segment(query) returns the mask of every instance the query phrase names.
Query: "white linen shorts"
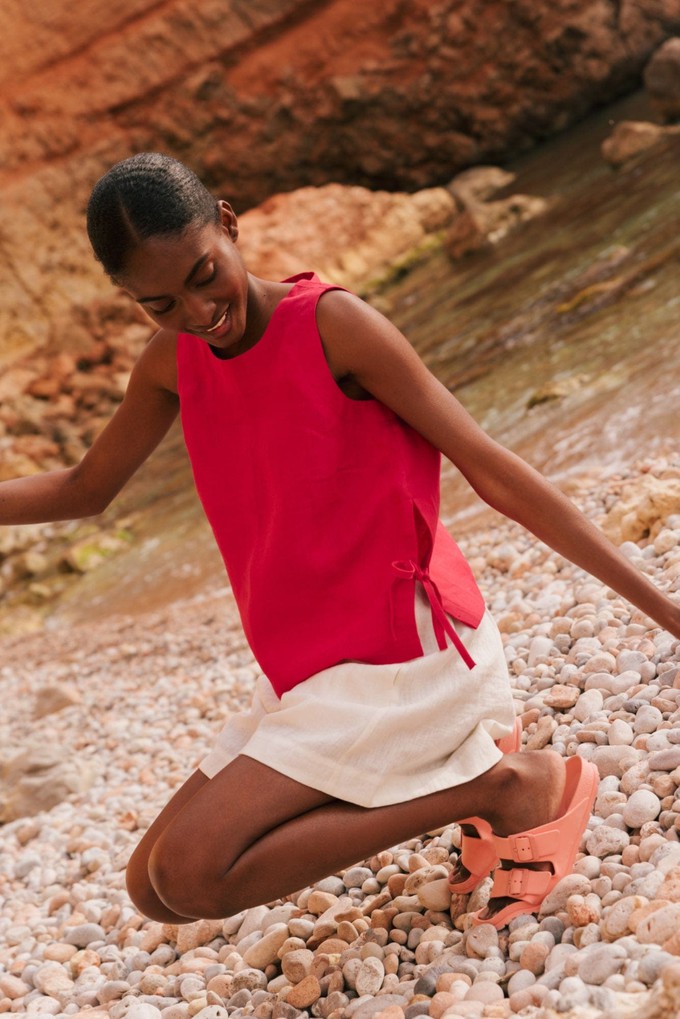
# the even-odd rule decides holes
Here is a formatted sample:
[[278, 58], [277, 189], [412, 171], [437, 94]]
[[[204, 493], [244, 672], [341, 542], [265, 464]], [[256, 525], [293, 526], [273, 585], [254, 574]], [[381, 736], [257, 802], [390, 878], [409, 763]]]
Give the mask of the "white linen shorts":
[[454, 626], [476, 664], [470, 671], [453, 645], [439, 651], [434, 637], [429, 602], [418, 584], [416, 598], [416, 615], [424, 656], [402, 663], [375, 665], [345, 662], [317, 673], [279, 697], [264, 675], [257, 680], [250, 710], [230, 716], [211, 750], [198, 767], [210, 779], [239, 755], [244, 754], [305, 785], [310, 786], [336, 798], [369, 808], [408, 800], [470, 781], [491, 768], [502, 756], [494, 742], [512, 732], [515, 718], [511, 689], [500, 634], [488, 610], [476, 630], [452, 620]]

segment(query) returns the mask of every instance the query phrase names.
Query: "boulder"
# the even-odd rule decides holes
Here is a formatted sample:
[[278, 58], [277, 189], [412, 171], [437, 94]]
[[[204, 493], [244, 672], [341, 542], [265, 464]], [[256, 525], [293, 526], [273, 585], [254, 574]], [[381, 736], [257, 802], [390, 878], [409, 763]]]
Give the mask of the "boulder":
[[644, 121], [622, 121], [616, 125], [610, 136], [602, 144], [601, 151], [604, 159], [614, 168], [622, 166], [637, 156], [658, 145], [664, 141], [670, 136], [680, 134], [680, 128], [668, 127]]
[[680, 120], [680, 36], [666, 41], [652, 56], [644, 71], [644, 83], [649, 95], [650, 103], [655, 113], [664, 121], [673, 121]]
[[0, 823], [6, 823], [21, 817], [34, 815], [44, 810], [48, 810], [65, 800], [68, 796], [86, 791], [93, 783], [97, 774], [91, 763], [76, 759], [69, 748], [46, 744], [36, 744], [28, 747], [8, 760], [0, 763]]

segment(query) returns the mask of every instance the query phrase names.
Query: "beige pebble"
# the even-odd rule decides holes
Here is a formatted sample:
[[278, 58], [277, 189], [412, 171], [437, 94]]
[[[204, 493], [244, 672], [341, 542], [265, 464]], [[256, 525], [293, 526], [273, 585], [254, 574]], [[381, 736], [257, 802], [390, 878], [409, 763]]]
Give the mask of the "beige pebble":
[[162, 943], [166, 940], [164, 925], [158, 922], [150, 921], [144, 927], [142, 940], [139, 945], [141, 951], [151, 953]]
[[320, 916], [339, 902], [338, 896], [315, 889], [311, 893], [307, 901], [307, 910], [311, 913]]
[[414, 894], [424, 884], [447, 876], [448, 872], [448, 868], [443, 865], [425, 865], [408, 875], [402, 894], [409, 895]]
[[216, 920], [200, 920], [193, 923], [184, 925], [178, 927], [176, 937], [177, 951], [181, 955], [199, 946], [204, 945], [220, 936], [222, 932], [222, 921]]
[[366, 995], [375, 996], [381, 988], [385, 975], [385, 971], [383, 963], [381, 959], [374, 957], [369, 957], [363, 960], [356, 976], [355, 987], [359, 996]]
[[297, 949], [287, 953], [282, 957], [281, 964], [282, 971], [285, 975], [291, 984], [297, 984], [311, 973], [314, 961], [314, 955], [311, 950], [305, 949]]
[[579, 698], [580, 692], [578, 687], [561, 684], [554, 684], [544, 698], [544, 703], [548, 706], [561, 711], [568, 709], [574, 706]]
[[230, 997], [233, 992], [233, 978], [232, 974], [222, 973], [211, 978], [208, 982], [206, 988], [208, 992], [217, 994], [222, 1000]]
[[87, 968], [92, 966], [97, 968], [101, 963], [101, 959], [98, 953], [90, 949], [80, 949], [68, 960], [68, 967], [72, 976], [76, 978]]
[[550, 742], [554, 732], [557, 728], [557, 723], [553, 717], [549, 715], [545, 715], [540, 718], [537, 723], [536, 730], [527, 737], [526, 746], [526, 750], [540, 750], [547, 746]]
[[490, 924], [483, 924], [469, 929], [465, 943], [466, 952], [469, 957], [483, 959], [493, 950], [497, 948], [499, 943], [497, 930]]
[[29, 992], [31, 988], [22, 980], [18, 977], [7, 973], [0, 974], [0, 996], [13, 1000], [22, 997]]
[[62, 966], [56, 963], [49, 962], [39, 967], [33, 975], [33, 983], [36, 989], [46, 996], [58, 997], [60, 995], [73, 989], [74, 983], [62, 967]]
[[74, 956], [80, 950], [74, 945], [70, 945], [59, 942], [53, 942], [45, 946], [44, 953], [44, 959], [64, 963]]
[[256, 969], [264, 969], [278, 958], [278, 951], [289, 936], [289, 929], [285, 923], [274, 923], [258, 941], [244, 952], [244, 961], [247, 966], [252, 966]]
[[680, 931], [677, 931], [669, 937], [666, 941], [662, 943], [662, 950], [667, 952], [672, 955], [680, 956]]
[[541, 975], [544, 970], [546, 960], [550, 952], [550, 947], [546, 944], [534, 941], [530, 941], [520, 954], [519, 963], [522, 968], [537, 976]]
[[504, 993], [502, 988], [498, 984], [488, 980], [483, 981], [475, 982], [466, 994], [464, 1001], [478, 1001], [486, 1004], [490, 1004], [504, 1000]]
[[436, 988], [437, 992], [450, 991], [454, 993], [453, 988], [457, 983], [462, 982], [466, 985], [466, 989], [471, 985], [472, 981], [468, 974], [450, 972], [440, 974], [437, 979]]
[[420, 885], [417, 891], [417, 895], [420, 903], [425, 909], [437, 911], [445, 911], [449, 909], [451, 902], [451, 892], [448, 885], [448, 879], [444, 876], [436, 880], [431, 880], [424, 884]]
[[352, 922], [348, 920], [343, 920], [338, 924], [337, 933], [337, 937], [348, 944], [351, 944], [358, 936], [358, 931]]
[[460, 998], [449, 992], [438, 992], [432, 997], [429, 1009], [429, 1015], [434, 1019], [441, 1019], [441, 1016], [450, 1008], [456, 1005]]
[[680, 867], [676, 866], [671, 868], [666, 874], [663, 882], [658, 891], [658, 897], [662, 899], [666, 899], [674, 903], [680, 902]]
[[381, 1010], [373, 1014], [373, 1019], [404, 1019], [404, 1011], [402, 1007], [396, 1004], [392, 1004]]
[[567, 901], [566, 906], [567, 913], [570, 923], [575, 927], [584, 927], [591, 923], [598, 923], [600, 919], [602, 908], [600, 898], [592, 892], [584, 896], [579, 894], [570, 896]]
[[652, 943], [661, 945], [677, 932], [680, 925], [680, 903], [672, 903], [655, 910], [643, 919], [637, 926], [635, 932], [638, 941], [645, 944]]

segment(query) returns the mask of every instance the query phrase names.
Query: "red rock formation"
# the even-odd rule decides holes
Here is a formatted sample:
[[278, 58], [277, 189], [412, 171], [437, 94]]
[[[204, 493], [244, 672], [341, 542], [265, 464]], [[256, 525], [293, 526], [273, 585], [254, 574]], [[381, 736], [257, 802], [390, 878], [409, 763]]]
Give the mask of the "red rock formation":
[[73, 306], [87, 306], [107, 291], [106, 281], [91, 260], [82, 225], [83, 208], [91, 183], [111, 162], [141, 148], [160, 148], [188, 161], [213, 186], [243, 210], [275, 192], [332, 180], [377, 188], [410, 190], [448, 180], [458, 168], [523, 149], [633, 85], [652, 49], [678, 25], [678, 0], [401, 0], [359, 4], [354, 0], [122, 0], [115, 4], [94, 0], [26, 4], [21, 0], [0, 0], [0, 192], [4, 211], [0, 226], [0, 358], [48, 342], [58, 347], [86, 342], [83, 324], [73, 323]]

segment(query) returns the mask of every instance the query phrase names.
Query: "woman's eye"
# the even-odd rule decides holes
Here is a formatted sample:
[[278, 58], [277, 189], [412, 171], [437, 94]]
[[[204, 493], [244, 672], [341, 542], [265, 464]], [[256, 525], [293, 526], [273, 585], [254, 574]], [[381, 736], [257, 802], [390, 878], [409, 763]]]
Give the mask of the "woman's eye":
[[174, 305], [174, 301], [171, 301], [161, 307], [155, 307], [151, 306], [147, 309], [154, 315], [163, 315], [167, 313], [172, 309]]
[[202, 287], [208, 285], [214, 281], [216, 277], [217, 273], [217, 268], [215, 265], [209, 275], [197, 281], [197, 286]]

